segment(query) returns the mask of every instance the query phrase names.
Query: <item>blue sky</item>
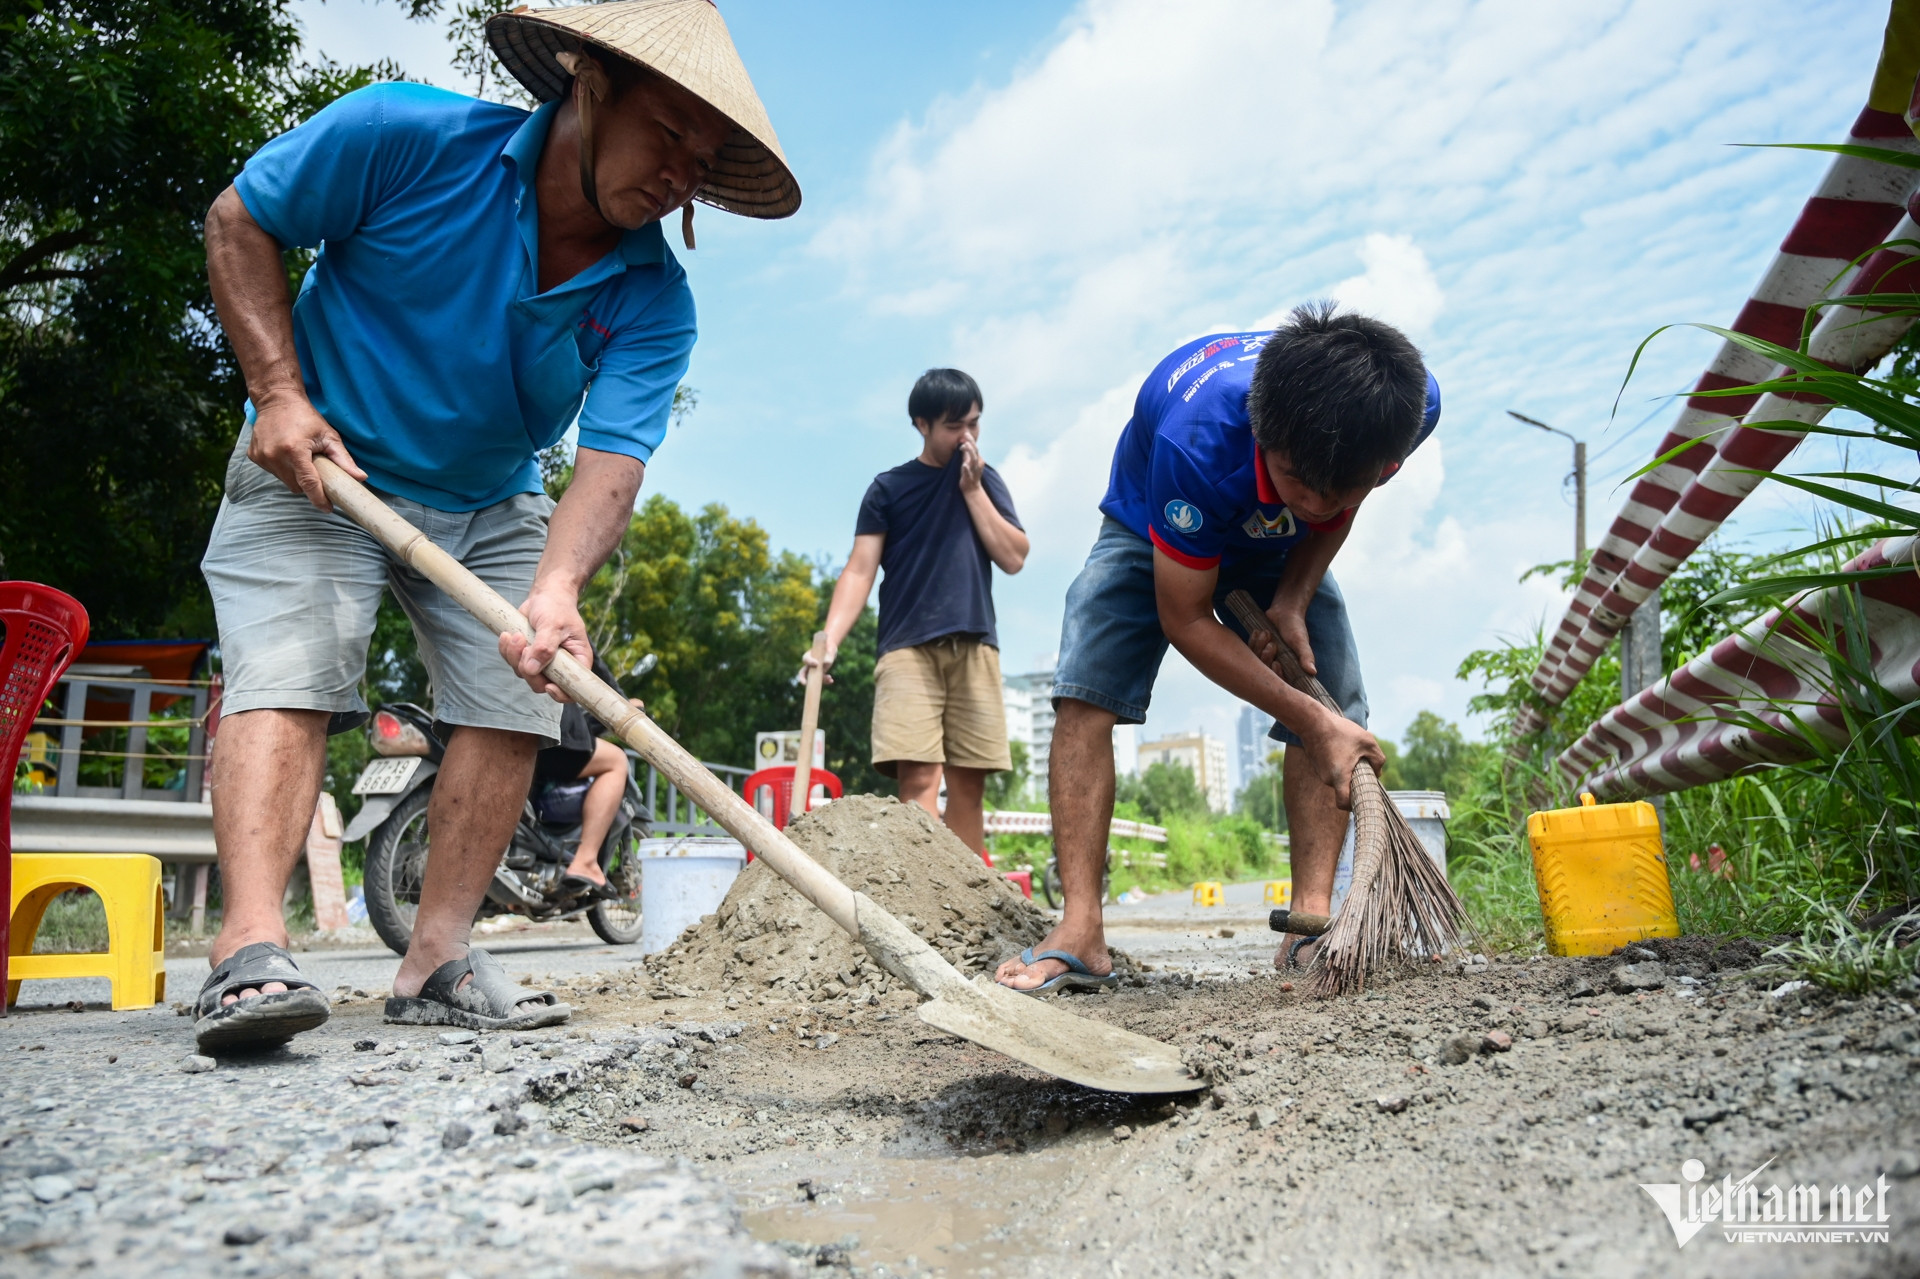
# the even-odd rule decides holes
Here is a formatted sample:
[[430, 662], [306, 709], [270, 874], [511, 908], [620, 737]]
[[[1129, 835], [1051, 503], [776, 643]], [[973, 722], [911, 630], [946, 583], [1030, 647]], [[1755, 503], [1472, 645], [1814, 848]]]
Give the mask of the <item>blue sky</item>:
[[[1634, 346], [1663, 323], [1730, 322], [1825, 165], [1815, 154], [1733, 148], [1733, 142], [1837, 141], [1864, 101], [1886, 12], [1880, 3], [1634, 2], [1223, 0], [1031, 0], [931, 5], [726, 0], [721, 6], [806, 194], [798, 217], [765, 225], [702, 209], [697, 252], [680, 254], [694, 285], [703, 332], [689, 377], [701, 406], [658, 453], [646, 485], [689, 506], [716, 501], [767, 526], [776, 546], [840, 561], [867, 481], [917, 450], [903, 402], [919, 370], [946, 363], [970, 370], [984, 386], [983, 451], [1003, 471], [1035, 543], [1026, 571], [997, 581], [1005, 669], [1025, 671], [1056, 648], [1062, 596], [1093, 538], [1110, 454], [1141, 376], [1185, 337], [1269, 321], [1297, 302], [1326, 294], [1404, 325], [1422, 346], [1446, 393], [1441, 431], [1365, 509], [1335, 569], [1352, 606], [1377, 729], [1394, 736], [1423, 708], [1459, 719], [1471, 689], [1451, 677], [1464, 653], [1557, 618], [1562, 598], [1545, 582], [1517, 583], [1526, 566], [1571, 554], [1572, 508], [1561, 492], [1568, 446], [1504, 416], [1513, 407], [1593, 440], [1588, 538], [1597, 538], [1674, 411], [1657, 398], [1692, 384], [1715, 340], [1686, 330], [1657, 341], [1610, 419]], [[411, 75], [459, 88], [441, 32], [360, 0], [297, 3], [312, 48], [346, 62], [392, 57]], [[1171, 655], [1143, 735], [1200, 728], [1231, 741], [1236, 706]], [[1764, 489], [1731, 523], [1736, 538], [1765, 544], [1805, 521], [1785, 490]], [[1809, 444], [1795, 464], [1825, 470], [1833, 449]], [[1855, 467], [1911, 468], [1871, 450]]]

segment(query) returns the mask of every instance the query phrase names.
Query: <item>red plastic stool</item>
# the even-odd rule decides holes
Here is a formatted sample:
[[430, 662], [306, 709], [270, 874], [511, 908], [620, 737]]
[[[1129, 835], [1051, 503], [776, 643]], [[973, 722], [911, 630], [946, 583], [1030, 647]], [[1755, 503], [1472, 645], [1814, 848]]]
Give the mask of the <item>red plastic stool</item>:
[[11, 808], [13, 777], [24, 741], [50, 690], [86, 644], [90, 623], [85, 609], [70, 596], [34, 582], [0, 581], [0, 757], [8, 762], [4, 788], [0, 788], [0, 990], [6, 989], [12, 892]]
[[[758, 807], [759, 791], [769, 788], [773, 793], [771, 820], [777, 829], [783, 829], [791, 814], [794, 771], [792, 765], [760, 769], [747, 777], [742, 786], [742, 793], [748, 802]], [[810, 771], [812, 785], [824, 787], [828, 799], [840, 799], [843, 793], [841, 781], [832, 772], [817, 768]], [[810, 811], [826, 800], [810, 795], [806, 807]]]

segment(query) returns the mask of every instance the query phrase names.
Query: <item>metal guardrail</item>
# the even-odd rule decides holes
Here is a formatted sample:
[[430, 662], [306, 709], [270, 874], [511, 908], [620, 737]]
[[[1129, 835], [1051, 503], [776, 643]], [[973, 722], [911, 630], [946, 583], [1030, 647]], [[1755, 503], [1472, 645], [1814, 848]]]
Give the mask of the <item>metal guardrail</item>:
[[[989, 835], [1010, 834], [1029, 834], [1052, 835], [1051, 814], [1046, 812], [1006, 811], [996, 810], [986, 812], [984, 832]], [[1110, 836], [1114, 838], [1135, 838], [1161, 843], [1167, 842], [1167, 830], [1163, 827], [1116, 817], [1110, 821]]]
[[[58, 746], [48, 752], [58, 771], [52, 795], [59, 799], [146, 801], [199, 804], [207, 750], [205, 723], [210, 695], [208, 688], [119, 676], [71, 675], [58, 684], [53, 698], [65, 707], [60, 718], [37, 718], [35, 727], [58, 732]], [[81, 785], [82, 760], [90, 757], [109, 760], [107, 772], [119, 772], [119, 785]], [[185, 752], [149, 750], [151, 732], [187, 730]], [[188, 716], [177, 721], [155, 718], [153, 704], [156, 697], [188, 702]], [[129, 708], [123, 719], [88, 721], [88, 701]], [[146, 786], [149, 759], [172, 764], [172, 778], [167, 786]], [[101, 729], [124, 729], [125, 743], [101, 750], [98, 738]], [[83, 745], [83, 736], [90, 734], [94, 740]]]
[[164, 862], [214, 863], [215, 859], [211, 803], [62, 797], [16, 793], [12, 802], [12, 846], [16, 852], [71, 853], [146, 853]]
[[[655, 836], [679, 836], [731, 838], [726, 831], [682, 794], [655, 768], [629, 749], [626, 753], [632, 763], [644, 799], [653, 816], [650, 829]], [[743, 781], [754, 770], [703, 762], [703, 767], [721, 777], [737, 794]]]

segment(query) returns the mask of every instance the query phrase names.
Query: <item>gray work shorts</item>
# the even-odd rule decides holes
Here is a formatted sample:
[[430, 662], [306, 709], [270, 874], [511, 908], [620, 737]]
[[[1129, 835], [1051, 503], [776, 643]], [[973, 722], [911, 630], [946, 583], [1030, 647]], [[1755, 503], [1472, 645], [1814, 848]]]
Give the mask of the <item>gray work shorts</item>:
[[[341, 732], [364, 723], [370, 711], [360, 689], [382, 591], [389, 589], [410, 619], [432, 687], [433, 713], [441, 723], [523, 732], [557, 744], [562, 705], [528, 687], [499, 654], [497, 636], [421, 575], [397, 563], [375, 539], [343, 516], [324, 514], [246, 456], [252, 428], [242, 434], [228, 465], [226, 488], [202, 567], [216, 611], [224, 675], [223, 715], [258, 709], [322, 710], [333, 714], [330, 731]], [[380, 495], [391, 507], [517, 607], [527, 597], [544, 548], [553, 501], [529, 492], [473, 512], [442, 512], [398, 496]]]

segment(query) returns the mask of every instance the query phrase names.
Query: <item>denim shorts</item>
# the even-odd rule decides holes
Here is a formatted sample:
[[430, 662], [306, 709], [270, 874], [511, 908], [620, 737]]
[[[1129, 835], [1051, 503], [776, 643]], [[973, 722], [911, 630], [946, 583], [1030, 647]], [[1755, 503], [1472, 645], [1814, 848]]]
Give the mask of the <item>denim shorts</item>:
[[[1068, 590], [1052, 698], [1080, 700], [1115, 713], [1123, 724], [1144, 723], [1158, 671], [1169, 645], [1159, 621], [1154, 588], [1152, 544], [1113, 518], [1106, 517], [1085, 565]], [[1325, 575], [1307, 610], [1306, 624], [1317, 667], [1317, 676], [1350, 721], [1366, 727], [1368, 706], [1357, 652], [1344, 601], [1332, 575]], [[1282, 564], [1261, 564], [1257, 573], [1223, 571], [1215, 592], [1215, 612], [1223, 623], [1244, 639], [1245, 631], [1224, 604], [1227, 593], [1245, 588], [1264, 605], [1272, 599]], [[1276, 721], [1268, 737], [1290, 745], [1302, 744], [1296, 735]]]
[[[223, 715], [262, 708], [331, 711], [330, 732], [344, 732], [365, 722], [370, 711], [360, 689], [380, 598], [389, 588], [410, 620], [431, 682], [434, 717], [442, 723], [530, 733], [549, 746], [558, 742], [562, 706], [522, 681], [499, 654], [497, 635], [418, 573], [396, 562], [372, 536], [339, 514], [325, 514], [245, 456], [252, 432], [246, 429], [230, 459], [225, 492], [202, 566], [213, 599], [220, 638], [224, 686]], [[385, 493], [385, 502], [517, 607], [526, 598], [544, 548], [553, 504], [544, 494], [526, 493], [473, 512], [444, 512]]]

